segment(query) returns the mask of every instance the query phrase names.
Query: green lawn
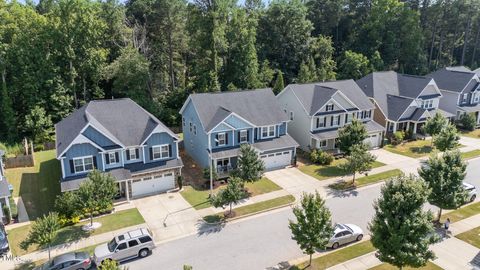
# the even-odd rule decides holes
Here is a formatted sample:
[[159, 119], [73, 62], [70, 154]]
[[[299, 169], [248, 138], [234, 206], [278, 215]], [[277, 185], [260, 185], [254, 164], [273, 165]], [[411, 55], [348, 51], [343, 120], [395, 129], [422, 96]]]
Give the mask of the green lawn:
[[343, 190], [355, 187], [359, 187], [372, 184], [375, 183], [386, 180], [392, 177], [399, 176], [403, 174], [401, 170], [397, 169], [393, 169], [393, 170], [386, 171], [381, 173], [370, 175], [363, 177], [357, 178], [355, 181], [355, 185], [350, 181], [344, 181], [336, 183], [329, 185], [330, 188], [337, 190]]
[[461, 155], [463, 159], [469, 159], [474, 158], [480, 156], [480, 150], [476, 149], [477, 150], [474, 150], [466, 152], [462, 152]]
[[460, 234], [454, 236], [461, 240], [466, 242], [478, 248], [480, 248], [480, 227], [476, 227], [476, 228], [470, 230]]
[[480, 139], [480, 129], [476, 129], [472, 131], [470, 131], [460, 130], [461, 135], [464, 136], [473, 138]]
[[304, 268], [308, 265], [308, 261], [296, 266], [291, 267], [290, 269], [293, 270], [307, 269], [312, 270], [322, 270], [352, 259], [369, 253], [375, 251], [375, 249], [370, 241], [365, 241], [360, 243], [349, 246], [319, 257], [312, 260], [312, 264], [309, 268]]
[[[286, 205], [291, 203], [295, 201], [294, 196], [290, 195], [286, 195], [288, 196], [284, 196], [269, 200], [240, 207], [234, 209], [235, 217], [238, 217], [256, 213], [270, 209]], [[219, 214], [215, 215], [211, 215], [204, 217], [204, 220], [208, 222], [216, 222], [224, 219], [223, 214]]]
[[[416, 269], [423, 270], [440, 270], [444, 269], [435, 264], [431, 262], [428, 262], [426, 266], [418, 268], [405, 267], [402, 269], [407, 270], [412, 270]], [[383, 263], [385, 264], [382, 264], [372, 268], [369, 269], [371, 270], [395, 270], [399, 268], [393, 266], [389, 264]]]
[[[84, 232], [80, 227], [90, 221], [79, 222], [80, 223], [62, 228], [59, 232], [56, 241], [52, 244], [55, 245], [75, 241], [87, 237], [100, 234], [111, 231], [117, 230], [122, 228], [141, 224], [145, 222], [143, 218], [137, 209], [133, 208], [97, 218], [94, 218], [94, 222], [98, 222], [102, 223], [102, 226], [96, 230], [90, 233]], [[13, 255], [20, 256], [32, 252], [39, 249], [37, 245], [32, 245], [26, 250], [21, 249], [19, 245], [27, 236], [31, 226], [30, 224], [25, 226], [19, 227], [8, 231], [8, 237]]]
[[[311, 176], [319, 180], [323, 180], [344, 175], [344, 172], [337, 166], [345, 161], [345, 159], [336, 159], [329, 165], [321, 165], [311, 164], [300, 166], [299, 170], [306, 174]], [[375, 160], [372, 167], [375, 168], [380, 167], [385, 165], [385, 164]]]
[[21, 196], [30, 219], [33, 220], [49, 212], [53, 207], [56, 196], [60, 193], [60, 186], [59, 181], [61, 177], [61, 172], [60, 163], [55, 158], [55, 150], [46, 151], [38, 152], [34, 154], [35, 160], [35, 167], [7, 169], [6, 172], [6, 176], [9, 182], [14, 187], [13, 194], [16, 197]]
[[[211, 206], [210, 201], [209, 203], [208, 198], [210, 191], [208, 190], [198, 190], [191, 186], [185, 186], [181, 194], [185, 200], [197, 210], [207, 208]], [[259, 180], [253, 183], [247, 183], [245, 186], [250, 194], [250, 196], [254, 196], [278, 190], [282, 189], [268, 178], [264, 177]], [[223, 187], [219, 187], [214, 190], [214, 192], [219, 192], [217, 191]]]
[[468, 205], [458, 209], [442, 215], [441, 220], [442, 221], [446, 220], [449, 217], [452, 223], [472, 216], [480, 213], [480, 202], [476, 202], [478, 203], [472, 203]]
[[418, 140], [414, 141], [403, 143], [399, 145], [385, 145], [384, 149], [393, 153], [408, 156], [408, 157], [417, 158], [425, 156], [431, 153], [434, 149], [434, 148], [431, 144], [431, 140]]

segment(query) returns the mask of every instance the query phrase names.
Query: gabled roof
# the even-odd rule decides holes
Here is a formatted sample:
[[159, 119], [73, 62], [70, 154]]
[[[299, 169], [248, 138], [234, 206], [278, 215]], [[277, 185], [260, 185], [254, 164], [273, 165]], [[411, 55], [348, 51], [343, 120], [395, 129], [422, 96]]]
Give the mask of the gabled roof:
[[77, 110], [67, 117], [55, 125], [56, 133], [57, 157], [59, 157], [70, 145], [75, 139], [87, 126], [91, 126], [114, 142], [125, 147], [141, 145], [146, 138], [156, 129], [167, 133], [176, 138], [176, 135], [172, 132], [161, 122], [155, 117], [129, 98], [122, 99], [102, 100], [91, 101]]
[[432, 80], [431, 78], [420, 76], [401, 74], [391, 71], [387, 71], [383, 72], [374, 72], [356, 81], [356, 82], [366, 95], [374, 99], [383, 112], [385, 113], [387, 118], [391, 120], [398, 120], [399, 118], [409, 106], [413, 100], [417, 98]]
[[427, 75], [426, 76], [433, 78], [437, 84], [437, 86], [441, 89], [459, 93], [463, 91], [476, 74], [469, 70], [464, 67], [461, 68], [457, 67], [447, 67], [438, 70], [434, 72]]
[[330, 100], [332, 99], [335, 94], [340, 93], [355, 107], [360, 110], [366, 110], [374, 108], [373, 104], [369, 101], [367, 96], [361, 91], [356, 83], [352, 80], [343, 80], [339, 81], [321, 82], [305, 84], [292, 84], [286, 87], [291, 89], [298, 98], [309, 115], [313, 115], [320, 109]]
[[206, 132], [209, 132], [231, 114], [235, 114], [254, 125], [259, 126], [263, 126], [277, 124], [288, 120], [287, 116], [280, 107], [271, 89], [259, 89], [255, 90], [249, 90], [215, 93], [207, 93], [191, 94], [186, 102], [184, 106], [191, 101], [195, 108], [202, 124]]

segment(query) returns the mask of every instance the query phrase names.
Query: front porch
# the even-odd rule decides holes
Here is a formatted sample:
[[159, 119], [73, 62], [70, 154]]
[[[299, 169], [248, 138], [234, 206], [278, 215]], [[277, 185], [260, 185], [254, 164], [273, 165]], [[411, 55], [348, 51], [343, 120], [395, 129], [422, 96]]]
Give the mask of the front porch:
[[420, 136], [424, 136], [425, 134], [423, 130], [423, 126], [425, 125], [426, 121], [410, 121], [398, 122], [388, 121], [386, 125], [387, 130], [387, 134], [392, 134], [398, 131], [402, 131], [406, 133], [410, 134], [416, 138], [416, 137]]

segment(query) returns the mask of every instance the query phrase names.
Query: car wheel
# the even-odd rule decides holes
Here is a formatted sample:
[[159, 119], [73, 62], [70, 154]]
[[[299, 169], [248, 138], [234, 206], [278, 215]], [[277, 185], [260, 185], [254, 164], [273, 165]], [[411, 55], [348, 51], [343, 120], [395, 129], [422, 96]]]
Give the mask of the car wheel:
[[339, 247], [339, 243], [337, 242], [336, 242], [332, 245], [332, 249], [337, 249]]
[[144, 258], [144, 257], [148, 256], [149, 250], [147, 249], [143, 249], [139, 251], [139, 256], [140, 258]]
[[361, 234], [357, 236], [356, 241], [361, 241], [363, 238], [363, 234]]
[[470, 202], [474, 202], [476, 198], [476, 195], [473, 195], [472, 197], [471, 195]]

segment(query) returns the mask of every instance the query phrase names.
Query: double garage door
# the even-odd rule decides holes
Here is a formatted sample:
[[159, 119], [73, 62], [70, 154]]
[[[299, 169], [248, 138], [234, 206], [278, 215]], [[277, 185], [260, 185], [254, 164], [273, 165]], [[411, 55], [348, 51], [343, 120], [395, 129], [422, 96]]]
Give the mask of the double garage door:
[[175, 182], [174, 175], [171, 171], [170, 173], [165, 173], [147, 177], [140, 179], [133, 180], [132, 185], [132, 197], [138, 197], [156, 193], [166, 192], [167, 191], [175, 188]]
[[279, 152], [261, 155], [260, 157], [264, 162], [266, 170], [268, 170], [285, 167], [291, 164], [291, 159], [292, 155], [291, 151], [283, 151]]
[[377, 133], [373, 134], [369, 134], [367, 138], [363, 141], [367, 144], [372, 148], [376, 148], [380, 146], [381, 142], [381, 137], [382, 139], [381, 133]]

